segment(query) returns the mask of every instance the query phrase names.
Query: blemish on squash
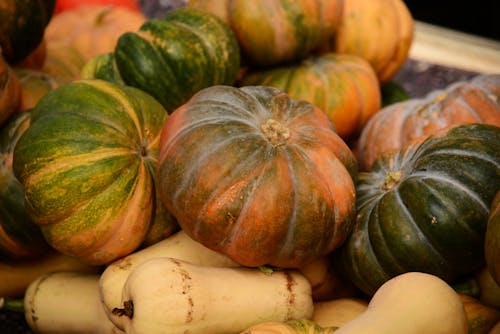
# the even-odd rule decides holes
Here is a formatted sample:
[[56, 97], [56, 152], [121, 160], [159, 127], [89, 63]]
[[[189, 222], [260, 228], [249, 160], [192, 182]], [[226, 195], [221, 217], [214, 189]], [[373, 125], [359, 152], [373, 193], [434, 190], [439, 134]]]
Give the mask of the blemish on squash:
[[279, 122], [271, 118], [266, 121], [266, 123], [261, 125], [261, 130], [272, 145], [276, 147], [283, 145], [286, 143], [290, 136], [290, 132], [289, 129]]
[[291, 319], [293, 311], [294, 305], [296, 303], [295, 298], [294, 288], [297, 283], [291, 274], [287, 272], [285, 272], [287, 282], [287, 286], [286, 286], [288, 293], [288, 301], [287, 319]]
[[437, 218], [433, 216], [431, 219], [431, 224], [435, 225], [436, 223], [437, 225]]
[[122, 316], [126, 316], [131, 319], [133, 318], [134, 312], [134, 307], [133, 302], [132, 300], [128, 300], [124, 302], [124, 308], [115, 308], [112, 310], [112, 314], [120, 317]]

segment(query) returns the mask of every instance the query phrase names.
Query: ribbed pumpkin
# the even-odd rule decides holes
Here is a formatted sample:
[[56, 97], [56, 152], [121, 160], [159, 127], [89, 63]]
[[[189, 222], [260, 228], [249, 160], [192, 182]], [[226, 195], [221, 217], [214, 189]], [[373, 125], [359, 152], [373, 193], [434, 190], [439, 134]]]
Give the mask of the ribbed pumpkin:
[[257, 71], [251, 71], [244, 76], [242, 81], [242, 85], [262, 85], [275, 87], [287, 92], [294, 99], [305, 100], [315, 105], [325, 112], [333, 123], [338, 134], [345, 139], [358, 135], [361, 129], [366, 123], [381, 107], [381, 91], [379, 83], [375, 74], [369, 63], [361, 57], [350, 55], [340, 55], [329, 53], [314, 57], [309, 57], [298, 64]]
[[368, 294], [373, 294], [380, 285], [395, 275], [410, 271], [420, 271], [436, 275], [449, 282], [467, 274], [471, 274], [484, 266], [484, 243], [490, 205], [500, 186], [500, 128], [492, 125], [480, 124], [466, 124], [447, 129], [401, 150], [384, 154], [376, 160], [370, 172], [360, 172], [357, 185], [357, 220], [351, 235], [334, 256], [341, 269], [356, 286]]
[[496, 195], [491, 206], [491, 210], [489, 218], [486, 232], [485, 243], [485, 254], [487, 269], [497, 284], [500, 285], [500, 189]]
[[71, 81], [81, 79], [81, 71], [86, 63], [83, 55], [74, 47], [68, 44], [51, 42], [47, 46], [47, 51], [45, 61], [41, 69], [41, 71], [50, 75], [63, 78]]
[[345, 143], [334, 131], [330, 121], [322, 111], [306, 101], [294, 101], [285, 93], [272, 87], [252, 86], [237, 88], [229, 86], [212, 86], [197, 93], [184, 105], [173, 112], [163, 127], [160, 143], [158, 182], [161, 199], [167, 208], [177, 219], [182, 229], [195, 240], [209, 248], [225, 254], [242, 265], [257, 266], [268, 264], [280, 267], [300, 267], [340, 246], [351, 229], [354, 213], [355, 195], [353, 179], [357, 171], [356, 162], [352, 153]]
[[100, 5], [82, 5], [54, 16], [48, 25], [45, 32], [45, 38], [48, 44], [55, 43], [67, 45], [76, 49], [82, 56], [85, 62], [94, 56], [99, 54], [113, 51], [116, 45], [118, 38], [125, 32], [138, 30], [142, 24], [146, 21], [146, 17], [139, 11], [133, 11], [124, 7]]
[[17, 78], [21, 87], [21, 102], [18, 110], [23, 110], [32, 109], [41, 98], [48, 92], [65, 84], [70, 82], [70, 80], [62, 77], [57, 77], [41, 71], [27, 68], [13, 68], [15, 75]]
[[34, 258], [43, 255], [48, 251], [49, 247], [45, 241], [39, 228], [29, 217], [25, 209], [24, 198], [24, 188], [14, 175], [12, 165], [14, 147], [21, 136], [29, 126], [31, 113], [29, 110], [15, 115], [0, 129], [0, 255], [12, 259]]
[[148, 19], [137, 32], [129, 32], [122, 34], [117, 43], [114, 53], [116, 64], [120, 74], [126, 84], [143, 90], [149, 93], [159, 101], [169, 113], [184, 103], [196, 92], [203, 88], [218, 84], [231, 85], [235, 82], [240, 67], [240, 53], [238, 44], [233, 33], [227, 24], [214, 15], [194, 8], [179, 8], [169, 12], [161, 19]]
[[413, 39], [414, 20], [403, 0], [345, 0], [339, 25], [330, 45], [326, 44], [321, 47], [319, 51], [333, 51], [337, 53], [344, 53], [357, 55], [363, 57], [372, 65], [381, 83], [388, 82], [396, 73], [407, 59], [409, 50]]
[[29, 215], [41, 228], [45, 238], [51, 246], [62, 253], [76, 257], [90, 264], [103, 264], [108, 263], [135, 250], [143, 241], [158, 211], [162, 210], [155, 198], [155, 178], [160, 130], [167, 116], [166, 111], [154, 98], [135, 88], [115, 85], [102, 80], [83, 80], [70, 83], [49, 92], [41, 99], [33, 110], [31, 125], [20, 138], [14, 150], [13, 171], [25, 188], [26, 208]]
[[199, 8], [216, 14], [228, 23], [235, 33], [242, 50], [243, 58], [248, 65], [255, 66], [269, 66], [299, 60], [306, 57], [311, 51], [329, 40], [333, 35], [340, 21], [344, 0], [254, 0], [250, 1], [244, 0], [189, 0], [188, 6]]
[[18, 110], [21, 103], [21, 86], [13, 70], [9, 64], [3, 59], [2, 54], [0, 48], [0, 126], [5, 123], [8, 119], [10, 117]]
[[51, 19], [55, 3], [55, 0], [2, 0], [0, 7], [0, 49], [2, 49], [4, 57], [8, 63], [12, 64], [21, 61], [36, 49], [43, 39], [45, 29]]
[[413, 141], [421, 139], [441, 129], [460, 124], [469, 123], [485, 123], [500, 126], [500, 75], [488, 74], [475, 76], [472, 80], [456, 82], [441, 90], [436, 90], [421, 98], [414, 98], [387, 106], [374, 115], [362, 130], [356, 148], [357, 156], [361, 169], [369, 170], [374, 160], [385, 151], [401, 148]]

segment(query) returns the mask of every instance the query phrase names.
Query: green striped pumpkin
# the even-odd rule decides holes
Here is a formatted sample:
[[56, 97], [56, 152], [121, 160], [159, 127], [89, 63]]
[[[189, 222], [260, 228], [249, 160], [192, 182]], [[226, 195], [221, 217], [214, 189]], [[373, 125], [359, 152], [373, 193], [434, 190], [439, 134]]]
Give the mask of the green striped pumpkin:
[[485, 241], [485, 257], [487, 269], [491, 275], [494, 281], [500, 286], [500, 188], [494, 199], [492, 204], [486, 232]]
[[31, 111], [26, 111], [14, 115], [0, 130], [0, 255], [12, 259], [34, 258], [45, 254], [49, 248], [38, 226], [31, 220], [26, 212], [24, 202], [24, 188], [14, 175], [12, 167], [13, 154], [14, 148], [21, 135], [22, 135], [30, 125]]
[[484, 255], [485, 233], [491, 204], [496, 193], [500, 188], [500, 128], [492, 125], [480, 124], [469, 124], [455, 127], [447, 131], [443, 131], [404, 149], [383, 154], [375, 162], [370, 172], [359, 173], [356, 189], [357, 199], [357, 220], [353, 231], [334, 258], [353, 283], [370, 296], [387, 280], [399, 274], [410, 271], [420, 271], [436, 275], [449, 282], [483, 267], [485, 262]]
[[216, 16], [194, 8], [179, 8], [167, 13], [163, 19], [148, 19], [137, 32], [127, 32], [120, 37], [114, 51], [114, 56], [118, 70], [124, 82], [128, 85], [142, 89], [154, 97], [170, 112], [186, 102], [195, 92], [210, 86], [220, 84], [232, 85], [236, 80], [239, 71], [240, 61], [240, 56], [238, 43], [230, 27]]
[[79, 80], [63, 86], [46, 94], [33, 110], [31, 125], [21, 137], [14, 150], [13, 169], [16, 176], [25, 187], [26, 195], [26, 208], [31, 218], [40, 226], [46, 240], [52, 247], [65, 254], [79, 258], [90, 264], [103, 264], [108, 263], [135, 250], [143, 241], [156, 216], [156, 211], [161, 210], [155, 197], [155, 174], [157, 163], [159, 135], [162, 126], [168, 115], [163, 107], [147, 93], [132, 87], [117, 85], [101, 80]]

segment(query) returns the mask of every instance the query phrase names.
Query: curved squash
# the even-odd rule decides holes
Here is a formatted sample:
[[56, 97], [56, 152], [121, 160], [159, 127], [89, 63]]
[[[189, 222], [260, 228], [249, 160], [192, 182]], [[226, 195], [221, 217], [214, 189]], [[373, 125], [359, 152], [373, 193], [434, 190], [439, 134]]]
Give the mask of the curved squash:
[[500, 189], [496, 195], [491, 206], [491, 210], [487, 226], [485, 241], [485, 247], [484, 245], [486, 262], [487, 269], [496, 283], [500, 286]]
[[142, 243], [151, 225], [164, 209], [156, 199], [155, 177], [160, 130], [167, 116], [165, 109], [151, 96], [135, 88], [115, 85], [101, 80], [81, 80], [64, 85], [46, 94], [33, 110], [31, 125], [19, 140], [14, 151], [13, 169], [16, 176], [26, 189], [26, 207], [30, 216], [41, 228], [46, 239], [51, 246], [61, 252], [81, 259], [89, 264], [103, 264], [108, 263], [133, 251]]

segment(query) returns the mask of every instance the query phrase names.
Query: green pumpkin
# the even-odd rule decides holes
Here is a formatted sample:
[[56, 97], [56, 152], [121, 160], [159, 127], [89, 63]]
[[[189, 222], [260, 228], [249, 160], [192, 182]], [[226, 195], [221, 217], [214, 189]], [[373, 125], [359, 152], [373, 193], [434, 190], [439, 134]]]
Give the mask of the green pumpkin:
[[51, 19], [56, 0], [2, 0], [0, 7], [0, 48], [6, 61], [12, 64], [22, 60], [35, 50], [42, 41], [45, 29]]
[[492, 277], [499, 286], [500, 284], [500, 189], [496, 195], [491, 206], [491, 210], [488, 222], [485, 240], [485, 255], [487, 268]]
[[470, 124], [456, 127], [400, 150], [386, 153], [375, 162], [370, 172], [360, 173], [356, 187], [357, 195], [357, 221], [350, 236], [333, 258], [340, 268], [361, 290], [370, 295], [387, 280], [401, 273], [412, 271], [420, 271], [434, 274], [449, 282], [481, 268], [484, 264], [484, 241], [490, 205], [500, 186], [500, 128], [492, 125]]
[[147, 20], [137, 32], [127, 32], [120, 37], [114, 51], [114, 56], [119, 73], [124, 82], [128, 85], [142, 89], [155, 97], [170, 113], [184, 103], [196, 92], [203, 88], [219, 84], [233, 85], [239, 72], [240, 58], [238, 43], [232, 31], [227, 24], [214, 15], [192, 8], [180, 8], [167, 13], [164, 18]]
[[144, 240], [156, 218], [165, 214], [156, 197], [155, 177], [160, 129], [168, 115], [163, 107], [151, 96], [136, 88], [113, 84], [102, 80], [80, 80], [60, 87], [46, 94], [33, 110], [31, 125], [21, 137], [14, 150], [13, 169], [16, 176], [25, 187], [26, 209], [33, 221], [39, 225], [48, 243], [62, 253], [76, 257], [90, 264], [103, 264], [108, 263], [135, 250]]
[[14, 175], [12, 167], [13, 154], [14, 148], [19, 138], [26, 130], [29, 126], [31, 113], [30, 110], [14, 115], [0, 130], [0, 255], [13, 259], [33, 258], [45, 254], [49, 248], [43, 237], [39, 227], [31, 220], [26, 212], [24, 202], [24, 188]]

